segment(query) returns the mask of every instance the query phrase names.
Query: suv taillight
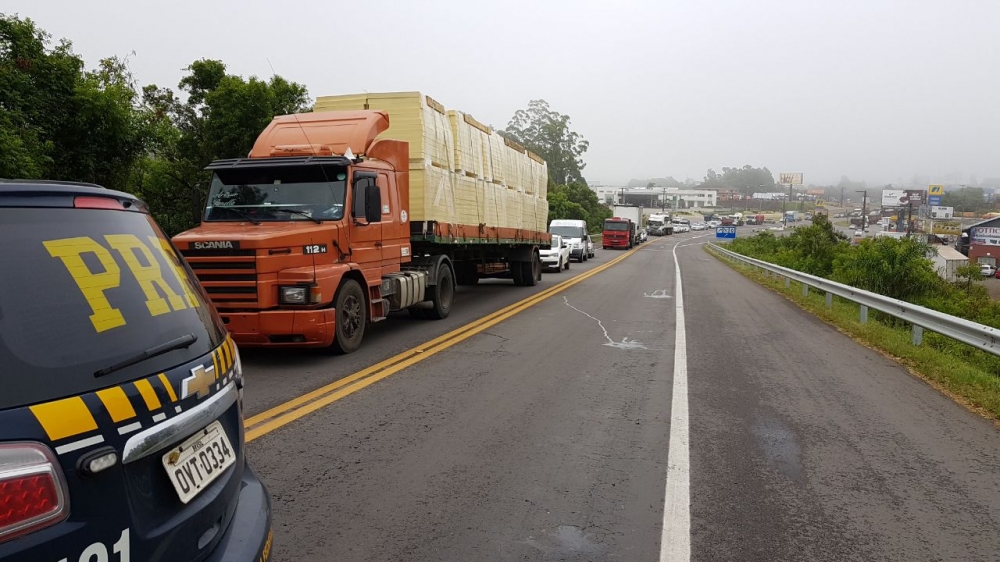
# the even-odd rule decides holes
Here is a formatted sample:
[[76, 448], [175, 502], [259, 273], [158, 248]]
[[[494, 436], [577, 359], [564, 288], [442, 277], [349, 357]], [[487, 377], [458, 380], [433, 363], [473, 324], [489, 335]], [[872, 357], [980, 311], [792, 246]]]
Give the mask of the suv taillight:
[[69, 514], [69, 499], [62, 473], [51, 450], [43, 445], [35, 443], [0, 444], [0, 543], [57, 523]]

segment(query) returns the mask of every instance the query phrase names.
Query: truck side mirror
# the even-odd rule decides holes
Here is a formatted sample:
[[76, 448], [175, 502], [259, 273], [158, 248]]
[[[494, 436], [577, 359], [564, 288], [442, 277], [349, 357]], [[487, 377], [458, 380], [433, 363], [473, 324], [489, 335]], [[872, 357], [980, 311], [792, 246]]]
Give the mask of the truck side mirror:
[[381, 222], [381, 191], [377, 185], [368, 185], [365, 190], [365, 217], [367, 222], [372, 223]]
[[353, 193], [352, 216], [356, 221], [364, 219], [367, 222], [380, 222], [380, 213], [376, 215], [374, 220], [370, 219], [369, 208], [369, 199], [372, 187], [380, 196], [380, 192], [375, 184], [376, 178], [375, 174], [368, 172], [358, 172], [354, 174], [353, 187]]

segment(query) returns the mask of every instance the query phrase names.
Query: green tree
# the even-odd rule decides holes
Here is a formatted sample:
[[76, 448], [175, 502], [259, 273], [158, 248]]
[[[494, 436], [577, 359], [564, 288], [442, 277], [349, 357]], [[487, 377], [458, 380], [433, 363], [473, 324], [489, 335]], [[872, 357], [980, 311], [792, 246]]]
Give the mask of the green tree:
[[973, 281], [981, 279], [982, 275], [979, 266], [974, 263], [968, 263], [956, 268], [954, 273], [957, 280], [956, 285], [963, 287], [966, 292], [972, 294], [973, 285]]
[[986, 207], [983, 188], [975, 187], [965, 187], [960, 189], [946, 191], [942, 197], [942, 205], [947, 206], [954, 207], [956, 212], [975, 212], [985, 210]]
[[32, 20], [0, 14], [0, 177], [57, 179], [94, 182], [114, 189], [127, 190], [136, 165], [149, 149], [155, 132], [147, 115], [138, 105], [139, 96], [125, 60], [114, 57], [101, 60], [96, 70], [85, 71], [82, 59], [73, 53], [69, 42], [63, 40], [53, 47], [50, 35], [38, 28]]
[[717, 189], [721, 188], [739, 190], [749, 189], [751, 192], [755, 190], [767, 192], [780, 191], [781, 187], [776, 184], [772, 173], [766, 167], [758, 168], [746, 164], [741, 168], [722, 167], [722, 174], [718, 174], [713, 169], [709, 169], [700, 187]]
[[864, 239], [853, 251], [844, 253], [835, 259], [832, 279], [865, 290], [902, 300], [908, 300], [928, 294], [941, 285], [942, 281], [935, 272], [931, 261], [927, 259], [928, 247], [912, 238], [900, 238], [883, 237], [872, 239]]
[[546, 160], [550, 179], [557, 184], [564, 185], [573, 182], [587, 184], [582, 174], [585, 164], [582, 158], [590, 144], [580, 135], [570, 129], [570, 117], [552, 110], [546, 101], [540, 99], [530, 101], [527, 109], [517, 111], [501, 134], [516, 141]]
[[296, 113], [306, 110], [311, 104], [305, 87], [276, 75], [267, 81], [252, 77], [248, 79], [226, 73], [226, 66], [221, 61], [204, 59], [191, 64], [177, 87], [187, 93], [187, 100], [182, 102], [171, 90], [151, 85], [143, 89], [143, 105], [153, 118], [154, 126], [163, 131], [156, 155], [143, 165], [141, 181], [143, 196], [154, 210], [160, 209], [170, 217], [164, 220], [164, 229], [172, 234], [196, 225], [200, 218], [208, 191], [210, 175], [202, 169], [215, 159], [242, 157], [248, 153], [257, 137], [275, 115]]
[[567, 185], [550, 185], [547, 198], [549, 203], [549, 220], [566, 219], [586, 220], [591, 233], [601, 232], [604, 220], [611, 217], [611, 210], [600, 202], [595, 192], [583, 183], [574, 182]]

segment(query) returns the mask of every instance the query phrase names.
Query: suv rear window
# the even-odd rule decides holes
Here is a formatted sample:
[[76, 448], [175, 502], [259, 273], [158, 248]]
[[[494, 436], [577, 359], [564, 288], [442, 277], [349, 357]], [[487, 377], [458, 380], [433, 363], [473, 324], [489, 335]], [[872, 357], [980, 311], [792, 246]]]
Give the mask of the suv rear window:
[[[225, 334], [188, 267], [149, 215], [138, 212], [96, 209], [0, 207], [0, 332], [0, 410], [89, 392], [153, 374], [203, 356], [219, 345]], [[194, 343], [99, 377], [97, 372], [163, 344], [194, 335]]]

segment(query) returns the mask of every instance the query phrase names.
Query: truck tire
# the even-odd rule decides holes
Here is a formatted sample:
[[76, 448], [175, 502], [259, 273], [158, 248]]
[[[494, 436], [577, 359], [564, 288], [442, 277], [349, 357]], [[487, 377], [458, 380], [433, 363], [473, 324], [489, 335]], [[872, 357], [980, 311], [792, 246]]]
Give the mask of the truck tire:
[[524, 270], [522, 276], [525, 282], [525, 286], [531, 287], [536, 286], [541, 279], [542, 274], [541, 261], [538, 252], [533, 252], [531, 261], [523, 262]]
[[333, 346], [338, 353], [347, 354], [357, 350], [360, 346], [364, 335], [367, 323], [367, 306], [363, 290], [356, 280], [348, 279], [339, 288], [334, 304], [336, 317], [335, 324], [335, 335]]
[[512, 278], [515, 286], [526, 286], [522, 277], [523, 270], [522, 262], [510, 262], [509, 266]]
[[451, 310], [455, 292], [455, 285], [452, 271], [447, 262], [443, 262], [438, 269], [438, 276], [436, 285], [431, 287], [432, 295], [431, 302], [433, 306], [429, 309], [425, 309], [426, 317], [430, 319], [442, 319], [447, 318]]
[[542, 268], [539, 254], [533, 251], [531, 261], [518, 261], [510, 262], [511, 275], [514, 282], [515, 286], [536, 286], [541, 279], [542, 273]]

